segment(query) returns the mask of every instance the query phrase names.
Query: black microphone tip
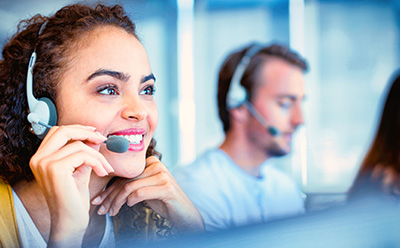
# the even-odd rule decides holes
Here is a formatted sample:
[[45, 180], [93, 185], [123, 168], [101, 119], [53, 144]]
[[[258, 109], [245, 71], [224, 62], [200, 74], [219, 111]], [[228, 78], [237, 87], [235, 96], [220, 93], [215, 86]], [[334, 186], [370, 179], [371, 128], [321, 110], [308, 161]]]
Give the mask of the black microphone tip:
[[107, 138], [106, 145], [107, 149], [113, 152], [119, 153], [123, 153], [129, 150], [129, 141], [125, 137], [119, 136], [111, 136]]
[[270, 126], [268, 128], [268, 132], [273, 136], [277, 136], [281, 133], [280, 132], [276, 127]]

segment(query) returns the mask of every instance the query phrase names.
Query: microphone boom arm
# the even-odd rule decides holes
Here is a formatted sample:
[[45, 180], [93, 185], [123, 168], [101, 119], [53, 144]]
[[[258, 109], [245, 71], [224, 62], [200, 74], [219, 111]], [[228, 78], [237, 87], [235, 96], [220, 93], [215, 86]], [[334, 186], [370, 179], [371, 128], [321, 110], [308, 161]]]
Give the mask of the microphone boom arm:
[[247, 100], [243, 103], [243, 104], [248, 110], [257, 120], [264, 128], [266, 128], [269, 133], [273, 136], [277, 136], [281, 133], [280, 132], [277, 128], [272, 126], [268, 126], [265, 121], [261, 116], [261, 115], [253, 105]]

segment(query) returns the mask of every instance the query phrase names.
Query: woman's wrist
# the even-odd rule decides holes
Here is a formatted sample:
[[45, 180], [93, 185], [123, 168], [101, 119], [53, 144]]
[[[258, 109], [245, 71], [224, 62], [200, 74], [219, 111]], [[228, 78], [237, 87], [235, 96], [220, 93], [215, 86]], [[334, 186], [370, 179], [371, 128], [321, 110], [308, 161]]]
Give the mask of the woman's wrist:
[[83, 239], [86, 229], [88, 225], [88, 221], [76, 221], [68, 219], [52, 218], [51, 223], [52, 221], [50, 235], [48, 243], [48, 247], [81, 247]]

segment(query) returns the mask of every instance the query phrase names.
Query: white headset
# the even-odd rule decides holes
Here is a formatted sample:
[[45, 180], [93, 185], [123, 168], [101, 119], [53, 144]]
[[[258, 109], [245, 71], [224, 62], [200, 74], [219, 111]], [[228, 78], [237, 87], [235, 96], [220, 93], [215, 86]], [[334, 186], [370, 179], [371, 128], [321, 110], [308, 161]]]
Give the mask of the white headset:
[[227, 95], [226, 103], [228, 108], [231, 109], [237, 108], [244, 104], [248, 100], [248, 96], [246, 90], [240, 83], [244, 73], [248, 66], [250, 62], [252, 57], [256, 55], [260, 50], [264, 48], [262, 45], [255, 43], [250, 47], [242, 58], [235, 70], [232, 77]]
[[260, 44], [256, 43], [251, 45], [242, 58], [235, 70], [232, 77], [228, 91], [227, 96], [226, 102], [228, 109], [234, 109], [244, 105], [249, 111], [257, 120], [261, 125], [265, 127], [268, 132], [273, 136], [278, 136], [281, 132], [276, 127], [268, 125], [264, 118], [257, 110], [248, 100], [248, 95], [246, 90], [240, 83], [244, 73], [248, 66], [253, 56], [254, 56], [265, 47]]
[[[32, 125], [32, 131], [42, 140], [46, 134], [51, 126], [55, 125], [57, 121], [57, 113], [56, 108], [53, 102], [49, 98], [43, 97], [39, 99], [36, 99], [33, 94], [33, 68], [37, 57], [36, 52], [36, 46], [30, 58], [27, 74], [26, 87], [28, 105], [29, 109], [28, 120]], [[38, 33], [38, 38], [47, 24], [47, 20], [41, 27]]]

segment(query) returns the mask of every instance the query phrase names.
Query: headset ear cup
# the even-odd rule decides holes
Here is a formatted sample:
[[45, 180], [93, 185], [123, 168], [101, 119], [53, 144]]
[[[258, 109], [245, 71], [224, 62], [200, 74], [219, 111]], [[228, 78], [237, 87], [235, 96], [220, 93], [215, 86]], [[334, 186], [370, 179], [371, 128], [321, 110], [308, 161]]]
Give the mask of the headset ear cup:
[[[57, 121], [57, 111], [55, 105], [49, 98], [43, 97], [38, 100], [44, 102], [45, 102], [49, 109], [49, 120], [47, 124], [51, 126], [52, 126], [56, 125]], [[42, 139], [44, 138], [49, 130], [47, 127], [46, 130], [42, 135], [38, 135], [39, 138]]]
[[246, 89], [240, 83], [242, 79], [243, 75], [247, 68], [251, 60], [263, 47], [261, 44], [255, 43], [248, 47], [248, 49], [241, 59], [234, 71], [229, 86], [226, 99], [227, 108], [232, 109], [240, 107], [248, 98]]

